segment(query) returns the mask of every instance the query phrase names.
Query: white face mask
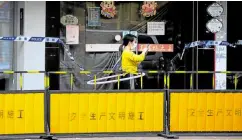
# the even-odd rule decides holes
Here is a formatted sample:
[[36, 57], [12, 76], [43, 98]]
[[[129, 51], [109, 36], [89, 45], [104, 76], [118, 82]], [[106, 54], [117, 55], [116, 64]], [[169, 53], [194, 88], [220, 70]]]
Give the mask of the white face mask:
[[132, 50], [135, 51], [136, 51], [136, 49], [138, 45], [137, 43], [133, 43]]

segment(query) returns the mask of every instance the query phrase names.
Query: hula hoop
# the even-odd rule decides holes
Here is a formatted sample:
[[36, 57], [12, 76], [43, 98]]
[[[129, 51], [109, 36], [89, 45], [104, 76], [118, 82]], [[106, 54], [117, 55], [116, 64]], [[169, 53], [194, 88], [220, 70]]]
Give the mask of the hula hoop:
[[[140, 76], [145, 76], [145, 73], [141, 73], [143, 74], [138, 74], [138, 75], [125, 78], [122, 78], [118, 80], [103, 81], [100, 80], [105, 80], [111, 78], [113, 78], [124, 75], [125, 74], [120, 74], [109, 76], [96, 79], [96, 83], [95, 84], [95, 80], [91, 80], [86, 83], [90, 85], [94, 85], [107, 84], [112, 83], [120, 81], [124, 81], [134, 79], [142, 77]], [[97, 82], [100, 81], [102, 82]]]

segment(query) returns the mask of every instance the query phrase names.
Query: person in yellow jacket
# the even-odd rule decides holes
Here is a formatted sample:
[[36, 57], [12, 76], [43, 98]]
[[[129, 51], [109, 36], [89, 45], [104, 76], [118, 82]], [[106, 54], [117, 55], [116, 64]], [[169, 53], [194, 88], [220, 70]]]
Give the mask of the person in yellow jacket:
[[[127, 34], [123, 39], [123, 44], [121, 44], [125, 47], [123, 48], [121, 64], [122, 71], [126, 73], [126, 75], [121, 78], [125, 78], [133, 76], [133, 74], [137, 73], [138, 69], [138, 65], [144, 60], [146, 55], [148, 51], [148, 48], [145, 48], [142, 52], [142, 53], [138, 55], [133, 52], [137, 50], [136, 49], [138, 44], [137, 37], [131, 34]], [[134, 84], [134, 80], [129, 80], [122, 82], [121, 90], [122, 89], [130, 89], [130, 88], [134, 89], [134, 85], [132, 85], [132, 83]]]

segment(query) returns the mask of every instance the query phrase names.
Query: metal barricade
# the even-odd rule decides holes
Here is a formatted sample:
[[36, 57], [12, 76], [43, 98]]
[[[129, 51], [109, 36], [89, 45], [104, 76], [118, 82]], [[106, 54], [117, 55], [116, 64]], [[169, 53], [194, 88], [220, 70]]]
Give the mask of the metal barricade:
[[[193, 75], [197, 72], [189, 71], [172, 71], [168, 72], [158, 71], [140, 71], [137, 73], [155, 74], [159, 75], [163, 74], [164, 82], [162, 89], [144, 89], [144, 81], [142, 75], [139, 81], [142, 89], [130, 90], [120, 90], [120, 76], [117, 77], [118, 86], [117, 90], [97, 90], [97, 84], [93, 84], [93, 90], [73, 90], [74, 80], [72, 71], [57, 71], [53, 72], [35, 71], [3, 71], [2, 74], [19, 74], [19, 91], [5, 91], [0, 94], [0, 123], [5, 125], [8, 121], [7, 127], [6, 125], [0, 129], [0, 138], [8, 138], [14, 135], [19, 138], [19, 134], [23, 134], [30, 138], [34, 136], [48, 139], [53, 138], [52, 135], [65, 135], [82, 134], [78, 136], [111, 135], [140, 135], [150, 133], [169, 138], [179, 138], [175, 135], [241, 135], [242, 129], [241, 124], [241, 108], [242, 91], [237, 89], [238, 80], [237, 77], [240, 72], [224, 71], [219, 72], [207, 71], [198, 71], [199, 74], [212, 74], [213, 82], [215, 73], [221, 73], [234, 74], [234, 90], [216, 90], [208, 89], [198, 90], [193, 88]], [[44, 73], [44, 82], [45, 90], [35, 91], [24, 90], [23, 81], [23, 75], [26, 73], [31, 74]], [[57, 91], [49, 90], [50, 82], [50, 74], [70, 74], [70, 90], [63, 91], [59, 90]], [[190, 78], [190, 89], [170, 89], [171, 74], [188, 74]], [[94, 83], [97, 83], [97, 71], [79, 71], [80, 75], [88, 75], [93, 74], [94, 79]], [[103, 74], [122, 74], [122, 72], [110, 71], [102, 71]], [[15, 125], [22, 126], [28, 126], [35, 129], [24, 129], [20, 127], [15, 130]], [[24, 125], [29, 121], [38, 123], [29, 123]], [[6, 104], [8, 108], [3, 108]], [[26, 112], [30, 115], [25, 116]]]
[[[164, 117], [166, 103], [165, 90], [163, 89], [157, 89], [153, 90], [149, 89], [143, 89], [143, 76], [141, 76], [139, 81], [142, 89], [134, 90], [120, 90], [120, 85], [121, 71], [101, 71], [104, 74], [120, 74], [117, 78], [117, 82], [118, 86], [117, 90], [97, 90], [97, 75], [100, 71], [80, 71], [79, 74], [86, 75], [93, 74], [94, 85], [92, 90], [73, 90], [73, 72], [69, 71], [53, 71], [47, 73], [48, 77], [51, 74], [66, 74], [71, 76], [70, 81], [71, 89], [67, 91], [53, 91], [49, 90], [49, 116], [50, 132], [54, 135], [62, 134], [66, 135], [75, 134], [88, 135], [99, 134], [110, 135], [114, 134], [125, 135], [137, 135], [151, 133], [158, 133], [163, 132], [165, 128]], [[164, 80], [166, 80], [166, 74], [162, 71], [140, 71], [136, 74], [144, 72], [148, 74], [164, 74]], [[83, 124], [81, 128], [79, 127], [80, 123]], [[61, 111], [57, 109], [61, 107]]]
[[[240, 124], [242, 123], [241, 115], [242, 105], [241, 107], [242, 99], [242, 90], [237, 90], [238, 78], [238, 74], [242, 73], [241, 71], [196, 71], [172, 71], [167, 73], [167, 83], [168, 87], [167, 92], [167, 99], [168, 103], [167, 108], [168, 111], [166, 115], [168, 119], [167, 123], [167, 132], [170, 134], [190, 136], [191, 135], [199, 135], [203, 136], [205, 135], [218, 136], [216, 135], [225, 136], [233, 136], [240, 135], [241, 137], [242, 128]], [[234, 75], [234, 90], [226, 90], [204, 89], [193, 89], [193, 76], [195, 73], [202, 74], [212, 74], [212, 87], [214, 87], [214, 78], [216, 73], [230, 74]], [[186, 74], [190, 75], [190, 89], [170, 89], [170, 78], [171, 74]]]
[[[19, 88], [17, 89], [2, 91], [0, 91], [0, 124], [2, 124], [0, 130], [0, 138], [6, 139], [13, 138], [49, 138], [48, 134], [47, 113], [46, 86], [47, 88], [46, 81], [46, 71], [1, 71], [0, 74], [16, 75], [19, 79], [17, 83], [19, 84]], [[44, 74], [44, 83], [45, 89], [41, 90], [42, 89], [36, 90], [25, 90], [23, 87], [23, 76], [26, 74]]]

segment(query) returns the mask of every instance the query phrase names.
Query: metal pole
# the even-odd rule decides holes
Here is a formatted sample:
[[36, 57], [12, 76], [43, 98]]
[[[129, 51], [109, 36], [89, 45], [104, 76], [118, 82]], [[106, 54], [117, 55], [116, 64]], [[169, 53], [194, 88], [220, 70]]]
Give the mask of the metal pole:
[[[214, 62], [215, 66], [214, 71], [227, 71], [227, 46], [215, 46], [215, 58]], [[225, 1], [220, 1], [222, 2], [218, 2], [223, 8], [224, 10], [221, 16], [217, 18], [222, 22], [223, 26], [221, 30], [215, 34], [215, 40], [218, 41], [226, 41], [227, 39], [227, 2]], [[215, 90], [226, 90], [227, 88], [227, 74], [225, 73], [216, 73], [215, 76], [214, 80], [215, 82]]]
[[[194, 14], [195, 10], [194, 12], [195, 5], [193, 0], [193, 13], [192, 17], [193, 15], [192, 20], [192, 42], [195, 41], [194, 38], [194, 32], [195, 32], [194, 28], [195, 24], [194, 25], [195, 15]], [[192, 71], [194, 71], [194, 56], [195, 50], [193, 49], [195, 49], [193, 46], [192, 51]], [[193, 75], [193, 74], [192, 73], [192, 75]], [[192, 82], [193, 82], [193, 81], [192, 80]], [[193, 90], [193, 87], [192, 88]]]
[[[130, 89], [133, 90], [135, 89], [135, 84], [134, 79], [130, 79]], [[130, 73], [130, 77], [133, 77], [135, 75], [131, 74]]]
[[[199, 64], [198, 57], [198, 53], [199, 55], [198, 51], [199, 51], [198, 47], [196, 47], [196, 53], [197, 51], [196, 60], [196, 89], [198, 89], [198, 62]], [[196, 38], [197, 42], [199, 38], [198, 35], [199, 37], [198, 30], [199, 30], [198, 25], [199, 27], [198, 20], [199, 22], [198, 13], [199, 11], [198, 10], [199, 6], [198, 8], [198, 0], [197, 2], [197, 14], [196, 12], [197, 16], [197, 37], [196, 35], [197, 39]]]

